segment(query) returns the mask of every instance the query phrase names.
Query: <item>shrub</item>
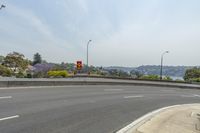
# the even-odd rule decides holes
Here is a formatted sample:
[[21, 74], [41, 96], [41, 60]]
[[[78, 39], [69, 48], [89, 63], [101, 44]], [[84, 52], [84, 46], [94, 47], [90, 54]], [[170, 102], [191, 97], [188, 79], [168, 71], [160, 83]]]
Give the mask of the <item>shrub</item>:
[[25, 76], [23, 72], [21, 71], [20, 71], [16, 74], [16, 78], [24, 78]]
[[32, 78], [32, 74], [28, 73], [26, 76], [26, 78]]
[[46, 72], [38, 71], [40, 72], [36, 72], [33, 74], [33, 78], [46, 78], [47, 76], [47, 72]]
[[12, 74], [11, 70], [6, 67], [2, 65], [0, 65], [0, 74], [1, 76], [10, 77]]
[[200, 78], [200, 68], [194, 67], [194, 68], [186, 70], [184, 77], [184, 80], [189, 81], [193, 79], [195, 79]]
[[152, 80], [159, 80], [161, 78], [157, 75], [145, 75], [143, 76], [139, 79]]
[[184, 82], [186, 81], [179, 79], [174, 80], [177, 82]]
[[193, 81], [191, 82], [200, 82], [200, 78], [193, 78], [189, 80]]
[[163, 80], [172, 81], [173, 79], [171, 77], [167, 76], [166, 75], [163, 79]]
[[62, 71], [49, 71], [48, 74], [49, 77], [63, 77], [63, 78], [68, 76], [68, 72], [64, 70]]

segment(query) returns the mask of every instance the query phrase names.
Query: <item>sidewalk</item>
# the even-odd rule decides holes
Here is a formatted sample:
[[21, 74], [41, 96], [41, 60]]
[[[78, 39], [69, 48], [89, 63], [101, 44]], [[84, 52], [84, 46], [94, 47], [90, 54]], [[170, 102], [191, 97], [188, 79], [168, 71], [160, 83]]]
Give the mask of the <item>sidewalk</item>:
[[130, 128], [130, 124], [129, 126], [129, 129], [125, 131], [122, 132], [125, 133], [200, 133], [200, 104], [189, 104], [187, 105], [179, 105], [171, 107], [165, 108], [167, 109], [162, 109], [158, 112], [151, 115], [148, 115], [148, 117], [141, 119], [134, 126]]

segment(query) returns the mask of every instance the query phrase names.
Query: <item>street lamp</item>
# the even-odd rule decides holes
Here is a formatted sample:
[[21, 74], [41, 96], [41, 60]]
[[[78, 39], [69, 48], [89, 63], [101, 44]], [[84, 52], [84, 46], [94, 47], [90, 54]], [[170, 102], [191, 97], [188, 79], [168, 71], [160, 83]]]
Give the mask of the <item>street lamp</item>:
[[3, 8], [7, 7], [6, 6], [2, 4], [0, 8], [0, 10]]
[[165, 54], [169, 53], [169, 51], [165, 51], [162, 55], [161, 58], [161, 62], [160, 75], [160, 80], [162, 80], [162, 76], [163, 70], [162, 71], [163, 67], [163, 58]]
[[92, 40], [89, 40], [87, 44], [87, 72], [89, 75], [89, 71], [88, 60], [88, 56], [89, 54], [88, 53], [89, 45]]

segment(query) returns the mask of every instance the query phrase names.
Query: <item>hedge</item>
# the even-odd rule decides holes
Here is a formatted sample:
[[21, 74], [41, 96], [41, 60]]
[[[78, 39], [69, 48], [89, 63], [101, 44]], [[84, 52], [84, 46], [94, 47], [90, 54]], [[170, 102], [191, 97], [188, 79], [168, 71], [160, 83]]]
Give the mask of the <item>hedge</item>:
[[68, 76], [68, 72], [63, 70], [64, 71], [49, 71], [48, 74], [49, 77], [67, 77]]

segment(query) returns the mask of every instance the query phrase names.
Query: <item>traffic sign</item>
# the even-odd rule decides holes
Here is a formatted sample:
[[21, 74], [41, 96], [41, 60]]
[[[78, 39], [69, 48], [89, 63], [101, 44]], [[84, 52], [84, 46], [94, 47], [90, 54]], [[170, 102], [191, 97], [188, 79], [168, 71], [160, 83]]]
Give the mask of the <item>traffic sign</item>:
[[82, 68], [82, 61], [77, 61], [77, 62], [76, 66], [77, 70], [81, 70]]

